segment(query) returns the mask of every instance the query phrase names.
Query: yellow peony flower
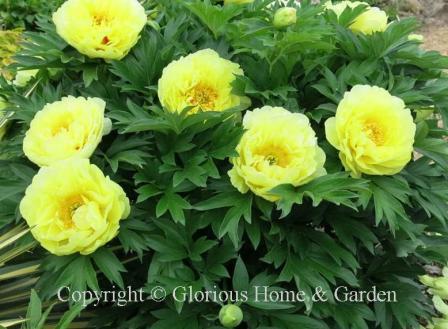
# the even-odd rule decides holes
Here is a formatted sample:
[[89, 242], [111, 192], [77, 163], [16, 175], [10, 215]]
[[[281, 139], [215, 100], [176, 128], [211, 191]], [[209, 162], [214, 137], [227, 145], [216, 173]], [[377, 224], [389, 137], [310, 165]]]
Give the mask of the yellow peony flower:
[[388, 23], [388, 18], [387, 13], [383, 11], [376, 7], [370, 7], [368, 3], [357, 1], [353, 2], [347, 1], [343, 1], [334, 5], [330, 1], [325, 4], [325, 8], [328, 10], [333, 10], [336, 14], [339, 17], [347, 7], [354, 8], [360, 5], [364, 5], [368, 7], [363, 13], [358, 16], [350, 26], [350, 28], [352, 31], [361, 33], [369, 35], [375, 32], [383, 32], [387, 29]]
[[246, 113], [243, 120], [243, 125], [246, 130], [237, 147], [239, 157], [230, 159], [234, 166], [228, 173], [232, 183], [241, 193], [245, 193], [249, 190], [269, 201], [277, 201], [279, 197], [269, 194], [271, 190], [280, 184], [290, 184], [297, 186], [307, 183], [313, 179], [326, 173], [324, 167], [325, 155], [317, 143], [317, 139], [308, 119], [304, 114], [292, 113], [281, 107], [274, 107], [266, 106]]
[[70, 96], [62, 98], [62, 100], [47, 105], [40, 111], [36, 115], [31, 123], [30, 128], [27, 132], [23, 142], [23, 149], [26, 156], [33, 162], [40, 166], [45, 166], [50, 165], [58, 161], [73, 158], [89, 158], [93, 153], [101, 141], [105, 129], [108, 125], [108, 119], [104, 119], [105, 102], [98, 98], [87, 98]]
[[206, 111], [222, 111], [239, 105], [241, 101], [240, 97], [232, 94], [232, 88], [231, 84], [234, 80], [236, 75], [244, 74], [239, 65], [228, 60], [222, 58], [213, 50], [209, 49], [201, 50], [172, 62], [163, 70], [163, 74], [158, 83], [158, 94], [161, 104], [168, 110], [174, 112], [180, 112], [186, 108], [192, 106], [193, 108], [190, 113], [195, 113], [200, 109]]
[[325, 124], [327, 140], [340, 151], [339, 156], [345, 168], [350, 171], [354, 177], [359, 177], [363, 173], [371, 175], [392, 175], [400, 172], [411, 159], [416, 128], [410, 110], [406, 108], [404, 102], [399, 98], [392, 96], [388, 91], [378, 87], [362, 85], [356, 85], [351, 91], [347, 92], [337, 108], [336, 116], [327, 120]]
[[40, 70], [37, 69], [33, 70], [24, 70], [18, 71], [13, 82], [13, 84], [19, 87], [24, 87], [36, 76], [39, 71]]
[[98, 58], [119, 60], [126, 56], [132, 47], [137, 43], [139, 36], [147, 21], [145, 10], [138, 0], [115, 0], [111, 1], [99, 0], [67, 0], [53, 15], [53, 19], [58, 33], [65, 41], [75, 48], [81, 53], [86, 55], [91, 58]]
[[86, 159], [74, 159], [60, 162], [52, 166], [41, 168], [26, 191], [25, 195], [20, 204], [20, 210], [21, 214], [31, 228], [33, 236], [46, 249], [56, 255], [66, 255], [78, 252], [85, 255], [91, 253], [111, 240], [117, 235], [119, 228], [119, 221], [128, 217], [130, 210], [129, 201], [121, 187], [103, 174], [99, 168], [92, 164]]
[[254, 0], [224, 0], [224, 5], [235, 4], [246, 4], [254, 2]]

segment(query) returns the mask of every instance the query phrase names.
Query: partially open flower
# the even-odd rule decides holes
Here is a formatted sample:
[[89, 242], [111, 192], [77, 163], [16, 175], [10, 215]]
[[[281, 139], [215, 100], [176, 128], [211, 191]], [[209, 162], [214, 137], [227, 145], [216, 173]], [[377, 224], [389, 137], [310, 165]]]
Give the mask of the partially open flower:
[[359, 6], [363, 5], [367, 7], [365, 11], [357, 17], [354, 21], [350, 26], [351, 31], [362, 33], [367, 35], [372, 34], [375, 32], [382, 32], [386, 30], [388, 25], [388, 18], [387, 13], [383, 11], [376, 7], [370, 7], [368, 3], [364, 2], [356, 1], [353, 2], [349, 1], [343, 1], [336, 4], [332, 4], [329, 0], [325, 5], [325, 9], [334, 11], [338, 17], [342, 14], [347, 7], [351, 8], [355, 8]]
[[137, 42], [141, 31], [147, 22], [147, 18], [145, 10], [138, 0], [115, 0], [111, 1], [97, 0], [67, 0], [53, 15], [53, 19], [58, 33], [65, 41], [75, 48], [81, 53], [93, 58], [113, 59], [118, 60], [124, 57]]
[[327, 1], [324, 5], [325, 10], [330, 10], [334, 12], [338, 17], [342, 14], [347, 7], [352, 9], [357, 7], [358, 6], [362, 5], [369, 6], [367, 3], [359, 1], [342, 1], [335, 4], [332, 3], [332, 1]]
[[387, 13], [383, 11], [376, 7], [369, 7], [366, 11], [357, 17], [354, 22], [350, 25], [350, 29], [355, 32], [359, 32], [368, 35], [372, 34], [376, 32], [383, 32], [387, 29], [388, 23], [388, 18]]

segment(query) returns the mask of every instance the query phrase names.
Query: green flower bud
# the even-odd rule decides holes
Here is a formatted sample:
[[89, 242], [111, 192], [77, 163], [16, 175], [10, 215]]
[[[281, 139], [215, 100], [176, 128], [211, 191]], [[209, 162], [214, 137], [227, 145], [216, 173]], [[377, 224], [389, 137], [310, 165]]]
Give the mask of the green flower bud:
[[13, 82], [14, 85], [21, 87], [25, 87], [37, 74], [39, 70], [38, 69], [34, 69], [32, 70], [22, 70], [17, 72], [15, 79]]
[[219, 313], [219, 319], [221, 324], [226, 328], [234, 328], [236, 327], [242, 322], [243, 318], [243, 313], [240, 307], [230, 304], [222, 307]]
[[288, 26], [296, 23], [297, 19], [297, 16], [296, 9], [291, 7], [284, 7], [277, 10], [274, 16], [274, 19], [273, 24], [276, 28], [280, 28]]
[[434, 108], [421, 108], [423, 109], [416, 110], [416, 120], [415, 120], [417, 123], [425, 120], [429, 117], [434, 113]]
[[424, 40], [424, 36], [420, 34], [411, 34], [408, 36], [408, 40], [412, 41], [416, 41], [423, 42]]

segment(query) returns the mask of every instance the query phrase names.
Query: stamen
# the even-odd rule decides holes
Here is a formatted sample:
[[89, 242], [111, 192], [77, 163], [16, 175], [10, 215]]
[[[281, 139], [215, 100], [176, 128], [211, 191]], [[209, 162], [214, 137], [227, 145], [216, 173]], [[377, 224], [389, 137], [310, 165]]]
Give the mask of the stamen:
[[277, 157], [276, 157], [272, 155], [268, 155], [267, 157], [266, 155], [266, 161], [268, 161], [269, 165], [272, 165], [270, 166], [277, 164], [278, 160]]
[[63, 223], [66, 228], [69, 228], [73, 227], [73, 217], [78, 208], [79, 208], [84, 204], [83, 200], [81, 196], [74, 196], [68, 198], [61, 202], [59, 210], [59, 215]]
[[382, 127], [375, 122], [367, 122], [364, 127], [366, 133], [371, 140], [377, 145], [383, 145], [385, 141], [384, 131], [383, 131]]
[[214, 88], [204, 85], [197, 85], [191, 89], [187, 94], [187, 100], [190, 105], [195, 106], [199, 106], [205, 109], [213, 109], [215, 105], [215, 102], [218, 96], [218, 94]]

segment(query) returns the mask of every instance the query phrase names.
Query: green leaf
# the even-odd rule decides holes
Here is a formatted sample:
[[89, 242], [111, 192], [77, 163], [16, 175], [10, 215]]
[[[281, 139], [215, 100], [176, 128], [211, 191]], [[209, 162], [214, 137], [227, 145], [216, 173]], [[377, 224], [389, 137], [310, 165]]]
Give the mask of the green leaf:
[[374, 248], [378, 241], [377, 237], [374, 234], [362, 221], [349, 218], [344, 214], [335, 214], [325, 218], [334, 229], [336, 234], [340, 241], [342, 243], [354, 253], [356, 252], [357, 248], [356, 239], [367, 248], [370, 252], [370, 253], [374, 254]]
[[149, 87], [156, 85], [161, 75], [163, 68], [167, 66], [173, 58], [173, 54], [174, 48], [172, 43], [166, 43], [157, 30], [148, 28], [143, 31], [139, 42], [133, 49], [131, 53], [122, 60], [111, 62], [111, 72], [121, 79], [120, 88], [124, 91], [138, 92], [147, 95], [152, 95], [153, 91]]
[[136, 191], [139, 195], [136, 203], [140, 203], [152, 197], [159, 195], [163, 193], [163, 191], [160, 191], [158, 187], [149, 183], [138, 188]]
[[148, 244], [150, 248], [160, 253], [160, 259], [163, 261], [175, 261], [184, 259], [188, 257], [188, 253], [185, 247], [178, 241], [171, 238], [173, 237], [165, 237], [158, 235], [153, 234], [148, 236], [147, 235]]
[[53, 303], [47, 308], [41, 317], [40, 321], [39, 322], [35, 328], [32, 329], [43, 329], [48, 317], [56, 304], [57, 303]]
[[415, 146], [415, 150], [421, 154], [433, 160], [445, 170], [448, 170], [448, 143], [444, 140], [432, 138], [427, 138], [422, 140], [417, 141]]
[[121, 273], [127, 271], [124, 267], [121, 262], [112, 251], [106, 248], [101, 248], [91, 255], [95, 263], [98, 267], [101, 272], [107, 277], [110, 282], [115, 283], [122, 289], [124, 289], [124, 285]]
[[83, 79], [85, 87], [89, 87], [93, 81], [99, 80], [98, 79], [98, 68], [95, 64], [94, 66], [86, 66], [83, 71]]
[[293, 204], [303, 204], [303, 199], [306, 195], [312, 199], [314, 208], [324, 200], [338, 205], [342, 205], [356, 210], [357, 206], [352, 200], [359, 198], [359, 192], [368, 188], [367, 181], [360, 179], [356, 179], [350, 178], [348, 173], [336, 173], [326, 175], [318, 178], [303, 186], [296, 188], [290, 185], [284, 185], [274, 188], [270, 193], [280, 196], [280, 200], [277, 205], [277, 208], [282, 211], [282, 217], [287, 216], [291, 211]]
[[104, 154], [114, 173], [116, 173], [120, 163], [127, 163], [141, 169], [147, 162], [150, 157], [151, 148], [150, 147], [150, 135], [138, 135], [134, 137], [130, 137], [118, 136]]
[[317, 320], [307, 316], [292, 314], [273, 314], [272, 317], [273, 317], [272, 321], [275, 326], [280, 328], [291, 329], [295, 329], [299, 328], [304, 329], [329, 329], [329, 327], [322, 321]]
[[176, 222], [181, 222], [179, 223], [185, 224], [185, 217], [184, 210], [190, 209], [191, 205], [184, 199], [179, 195], [171, 191], [166, 191], [163, 195], [158, 202], [156, 208], [156, 215], [158, 218], [164, 215], [168, 211], [171, 215], [172, 219]]
[[238, 230], [240, 221], [243, 217], [249, 224], [251, 222], [252, 206], [252, 195], [248, 194], [249, 195], [240, 195], [240, 196], [233, 205], [226, 213], [220, 225], [218, 235], [221, 239], [224, 235], [228, 234], [233, 243], [236, 248], [239, 244], [239, 237]]
[[191, 247], [190, 250], [190, 258], [195, 261], [201, 261], [202, 259], [201, 255], [205, 253], [217, 245], [218, 243], [217, 241], [209, 240], [208, 241], [206, 237], [202, 237], [198, 239], [197, 239]]
[[93, 302], [95, 300], [91, 299], [93, 300], [88, 300], [82, 303], [75, 304], [74, 306], [70, 308], [70, 310], [65, 313], [64, 314], [56, 326], [55, 329], [68, 329], [70, 325], [76, 317], [80, 314], [82, 310], [86, 308], [89, 304]]
[[34, 329], [37, 328], [39, 322], [42, 316], [42, 305], [41, 301], [39, 297], [34, 289], [31, 290], [31, 295], [30, 302], [28, 308], [26, 317], [27, 317], [26, 327], [30, 329]]
[[409, 203], [410, 188], [405, 180], [394, 177], [372, 177], [371, 191], [372, 191], [375, 209], [375, 217], [377, 226], [381, 222], [386, 222], [393, 233], [400, 228], [405, 228], [406, 222], [409, 222], [409, 218], [405, 210], [404, 205]]
[[246, 291], [250, 290], [249, 287], [249, 275], [247, 271], [246, 267], [241, 257], [238, 257], [237, 261], [236, 262], [233, 276], [232, 280], [233, 284], [233, 290], [236, 291]]
[[221, 31], [225, 29], [228, 22], [234, 17], [240, 14], [243, 10], [242, 6], [234, 6], [230, 5], [224, 6], [214, 6], [210, 4], [210, 0], [203, 1], [195, 1], [190, 3], [186, 2], [185, 6], [199, 18], [201, 22], [207, 26], [211, 31], [216, 39], [219, 36]]

